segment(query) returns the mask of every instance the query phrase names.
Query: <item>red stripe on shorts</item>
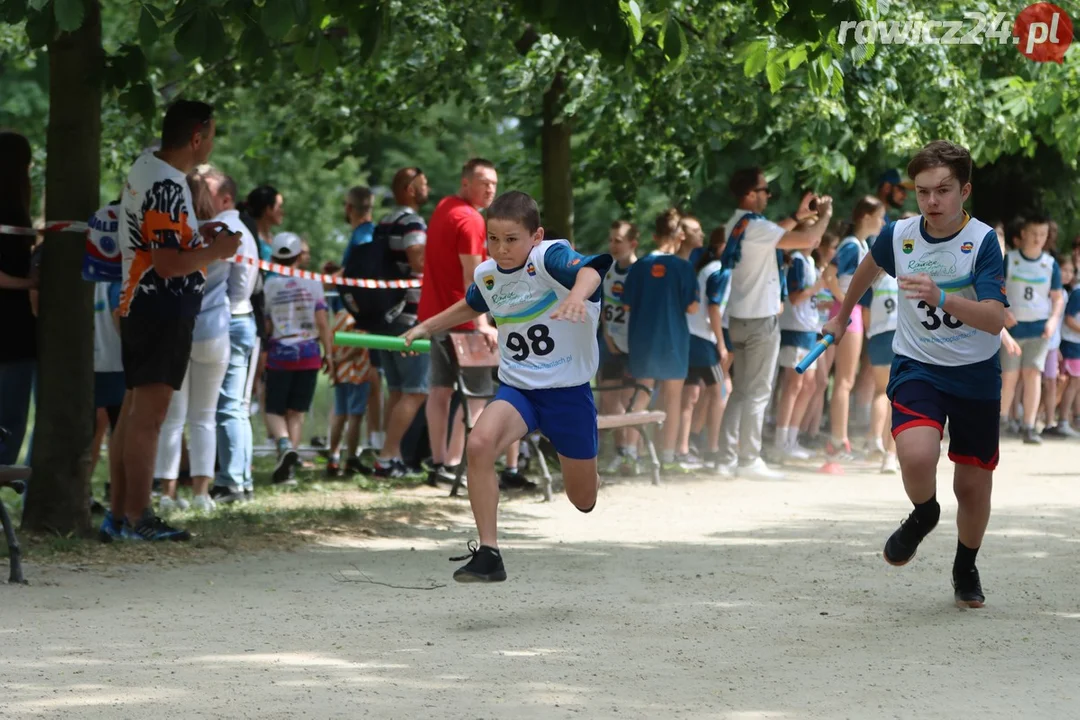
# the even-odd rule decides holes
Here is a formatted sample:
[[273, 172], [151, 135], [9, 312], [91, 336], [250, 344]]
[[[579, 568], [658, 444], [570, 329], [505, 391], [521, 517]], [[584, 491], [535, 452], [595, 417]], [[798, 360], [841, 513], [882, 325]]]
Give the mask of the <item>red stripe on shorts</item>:
[[934, 420], [921, 416], [917, 418], [903, 423], [892, 430], [892, 435], [894, 439], [901, 433], [906, 430], [915, 427], [932, 427], [939, 431], [939, 437], [943, 437], [943, 426]]
[[951, 461], [957, 464], [961, 464], [975, 466], [985, 470], [993, 471], [999, 463], [999, 452], [996, 452], [990, 462], [982, 462], [978, 457], [957, 454], [949, 451], [948, 456]]

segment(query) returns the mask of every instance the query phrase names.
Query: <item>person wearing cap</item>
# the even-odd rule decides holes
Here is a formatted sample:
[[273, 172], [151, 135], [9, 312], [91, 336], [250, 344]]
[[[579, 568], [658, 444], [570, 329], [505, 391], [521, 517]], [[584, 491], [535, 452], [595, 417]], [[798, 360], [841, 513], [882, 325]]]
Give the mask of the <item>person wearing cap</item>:
[[[333, 378], [332, 337], [323, 285], [318, 281], [298, 278], [283, 274], [276, 274], [267, 279], [265, 286], [267, 322], [269, 333], [265, 402], [268, 429], [277, 446], [278, 461], [272, 476], [274, 484], [295, 486], [294, 469], [301, 461], [295, 448], [299, 447], [305, 414], [310, 410], [316, 387], [318, 370], [325, 365], [328, 374]], [[284, 232], [274, 236], [271, 246], [273, 262], [286, 266], [295, 266], [303, 252], [303, 240], [296, 233]]]
[[888, 169], [879, 177], [876, 197], [886, 205], [886, 222], [898, 220], [907, 198], [907, 191], [916, 188], [911, 180], [903, 180], [899, 171], [895, 169]]

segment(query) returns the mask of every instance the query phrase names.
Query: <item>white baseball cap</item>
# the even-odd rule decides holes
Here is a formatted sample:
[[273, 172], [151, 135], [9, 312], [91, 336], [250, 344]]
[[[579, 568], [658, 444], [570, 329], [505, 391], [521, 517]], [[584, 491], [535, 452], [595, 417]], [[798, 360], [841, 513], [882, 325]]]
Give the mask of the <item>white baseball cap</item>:
[[299, 256], [302, 251], [302, 239], [296, 233], [290, 232], [283, 232], [274, 236], [272, 244], [272, 254], [275, 259], [290, 259]]

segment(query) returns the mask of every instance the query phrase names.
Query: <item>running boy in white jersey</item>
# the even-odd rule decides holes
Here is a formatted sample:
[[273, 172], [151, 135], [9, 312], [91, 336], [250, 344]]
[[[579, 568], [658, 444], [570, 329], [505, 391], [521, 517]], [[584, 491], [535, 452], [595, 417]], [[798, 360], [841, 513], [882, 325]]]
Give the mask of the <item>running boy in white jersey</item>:
[[967, 149], [945, 141], [934, 141], [923, 148], [908, 165], [908, 176], [914, 179], [921, 216], [888, 224], [854, 275], [840, 312], [823, 327], [840, 341], [850, 315], [881, 269], [897, 278], [900, 292], [891, 381], [888, 390], [893, 407], [892, 426], [905, 489], [915, 509], [886, 542], [883, 554], [889, 565], [904, 565], [913, 558], [920, 543], [936, 526], [941, 510], [936, 498], [936, 471], [945, 421], [949, 421], [950, 437], [949, 456], [955, 465], [953, 486], [958, 502], [958, 542], [952, 573], [955, 601], [959, 607], [982, 607], [985, 600], [975, 562], [989, 520], [992, 473], [998, 462], [998, 418], [1001, 396], [1001, 375], [998, 354], [1007, 300], [1002, 259], [993, 229], [965, 213], [962, 206], [970, 194], [971, 157]]
[[1041, 440], [1034, 427], [1040, 405], [1042, 376], [1050, 342], [1062, 317], [1065, 302], [1062, 292], [1060, 269], [1055, 259], [1045, 251], [1050, 224], [1045, 217], [1026, 218], [1021, 226], [1019, 247], [1008, 252], [1005, 259], [1006, 286], [1011, 306], [1004, 319], [1010, 334], [1020, 345], [1021, 356], [1001, 351], [1003, 413], [1011, 407], [1018, 380], [1023, 379], [1023, 425], [1021, 430], [1023, 441], [1028, 444], [1040, 444]]
[[[627, 361], [628, 345], [627, 312], [622, 299], [625, 282], [631, 266], [637, 259], [636, 254], [639, 238], [638, 228], [630, 222], [616, 220], [609, 230], [609, 251], [614, 261], [603, 279], [602, 335], [600, 382], [632, 384]], [[619, 472], [625, 466], [631, 474], [636, 474], [638, 434], [633, 428], [622, 428], [615, 431], [617, 453], [611, 464], [604, 470], [609, 473]], [[602, 414], [624, 414], [634, 391], [628, 386], [623, 392], [609, 391], [600, 393], [600, 410]]]
[[406, 344], [450, 329], [490, 311], [498, 328], [500, 388], [468, 437], [469, 497], [479, 535], [479, 547], [470, 541], [470, 555], [452, 560], [469, 560], [453, 574], [457, 582], [495, 582], [507, 579], [497, 540], [498, 483], [494, 464], [499, 450], [539, 429], [558, 451], [567, 497], [583, 513], [595, 508], [599, 480], [596, 461], [598, 442], [597, 415], [590, 384], [600, 362], [597, 340], [602, 278], [612, 262], [611, 255], [583, 256], [574, 251], [565, 240], [545, 241], [537, 204], [528, 194], [515, 191], [499, 196], [487, 210], [487, 260], [478, 265], [465, 299], [403, 334]]

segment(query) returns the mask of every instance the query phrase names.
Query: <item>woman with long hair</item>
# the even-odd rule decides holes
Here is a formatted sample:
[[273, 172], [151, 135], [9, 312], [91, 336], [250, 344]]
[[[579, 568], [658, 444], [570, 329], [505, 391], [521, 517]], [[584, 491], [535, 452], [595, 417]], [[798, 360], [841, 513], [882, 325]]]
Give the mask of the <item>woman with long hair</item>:
[[[34, 235], [0, 235], [0, 320], [5, 338], [0, 344], [0, 425], [11, 434], [0, 450], [0, 465], [16, 464], [24, 438], [36, 370], [36, 321], [32, 307], [30, 291], [37, 287], [36, 279], [32, 277], [31, 264]], [[13, 131], [0, 130], [0, 223], [20, 227], [31, 227], [30, 203], [31, 195], [30, 170], [32, 158], [31, 147], [26, 137]]]
[[283, 195], [271, 185], [263, 185], [256, 188], [249, 193], [241, 211], [252, 217], [257, 229], [256, 236], [259, 246], [260, 258], [264, 260], [270, 260], [274, 232], [274, 228], [282, 224], [284, 217], [283, 202]]
[[[835, 376], [830, 408], [830, 441], [826, 446], [826, 454], [833, 459], [852, 459], [851, 446], [848, 434], [848, 421], [850, 398], [859, 368], [864, 332], [861, 313], [852, 313], [850, 324], [835, 351]], [[830, 318], [839, 312], [852, 278], [858, 266], [869, 251], [867, 238], [877, 235], [884, 226], [885, 207], [881, 200], [873, 196], [865, 196], [856, 204], [846, 235], [837, 248], [837, 252], [825, 274], [826, 285], [834, 297]]]
[[[181, 460], [184, 425], [188, 426], [188, 450], [194, 509], [212, 511], [215, 505], [208, 492], [214, 475], [217, 450], [217, 434], [216, 415], [219, 396], [228, 365], [230, 353], [230, 307], [227, 291], [230, 263], [218, 260], [207, 268], [205, 288], [200, 312], [196, 318], [189, 364], [181, 389], [173, 394], [159, 437], [155, 477], [161, 480], [160, 508], [163, 513], [186, 505], [177, 499], [177, 482]], [[197, 219], [203, 222], [215, 216], [211, 193], [204, 177], [193, 173], [187, 177]]]

